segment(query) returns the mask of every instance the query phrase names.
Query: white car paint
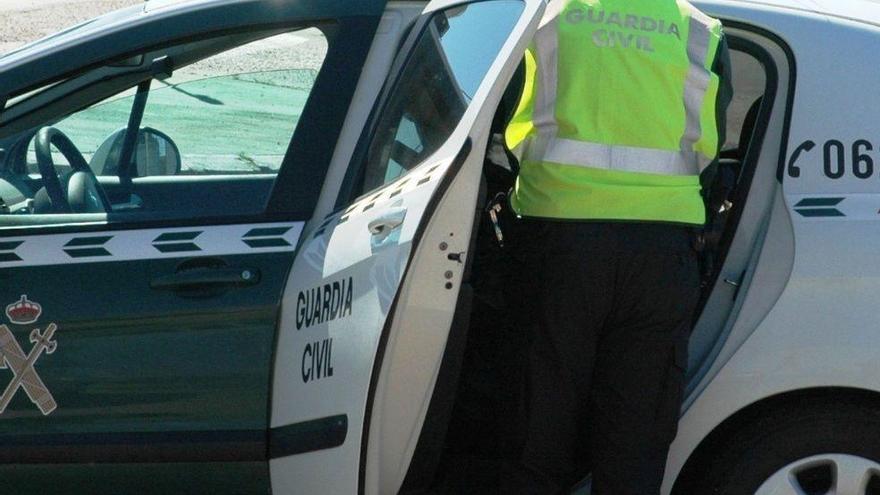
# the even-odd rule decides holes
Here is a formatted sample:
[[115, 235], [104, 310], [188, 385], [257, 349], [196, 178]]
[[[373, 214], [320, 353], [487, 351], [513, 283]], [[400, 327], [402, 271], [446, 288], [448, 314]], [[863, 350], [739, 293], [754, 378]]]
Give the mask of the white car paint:
[[[880, 358], [880, 341], [873, 309], [880, 284], [877, 250], [872, 248], [880, 204], [875, 170], [871, 180], [856, 177], [851, 169], [850, 145], [860, 139], [872, 140], [878, 121], [876, 97], [864, 89], [880, 78], [880, 72], [868, 61], [874, 58], [880, 18], [879, 5], [865, 1], [831, 2], [755, 2], [710, 1], [697, 4], [712, 15], [761, 27], [787, 42], [796, 61], [796, 87], [788, 142], [765, 140], [764, 153], [785, 143], [788, 155], [780, 157], [786, 166], [797, 146], [810, 139], [818, 145], [796, 161], [801, 175], [794, 178], [787, 169], [770, 214], [764, 243], [740, 292], [739, 311], [729, 320], [730, 334], [696, 393], [689, 397], [669, 457], [663, 493], [669, 493], [680, 471], [701, 441], [728, 419], [745, 408], [767, 398], [818, 387], [840, 387], [880, 392], [880, 382], [871, 370]], [[823, 173], [823, 144], [833, 138], [845, 143], [847, 171], [841, 179], [830, 179]], [[794, 209], [805, 198], [844, 197], [838, 208], [846, 217], [809, 218]]]
[[[342, 414], [347, 415], [349, 427], [343, 444], [333, 449], [272, 459], [270, 466], [273, 490], [282, 493], [355, 493], [363, 480], [365, 494], [394, 493], [402, 485], [425, 418], [453, 316], [466, 259], [450, 260], [447, 253], [467, 253], [479, 183], [488, 129], [496, 107], [544, 8], [543, 0], [526, 0], [523, 12], [451, 136], [431, 157], [402, 177], [365, 196], [341, 212], [328, 214], [301, 245], [285, 290], [276, 356], [271, 424], [274, 428]], [[341, 280], [355, 286], [350, 315], [303, 326], [303, 292]], [[309, 345], [333, 342], [333, 379], [306, 379], [303, 369]], [[471, 173], [460, 172], [435, 213], [429, 210], [429, 203], [469, 140], [474, 142], [463, 167]], [[369, 424], [365, 479], [361, 480], [362, 428]], [[468, 2], [440, 0], [428, 4], [423, 15]], [[371, 394], [374, 359], [383, 355], [374, 398]], [[386, 343], [380, 341], [395, 299], [397, 304]], [[407, 14], [387, 15], [385, 29], [393, 31], [396, 19]], [[421, 239], [416, 232], [429, 220]], [[438, 251], [439, 242], [445, 242], [447, 247]], [[398, 292], [405, 273], [408, 280]]]

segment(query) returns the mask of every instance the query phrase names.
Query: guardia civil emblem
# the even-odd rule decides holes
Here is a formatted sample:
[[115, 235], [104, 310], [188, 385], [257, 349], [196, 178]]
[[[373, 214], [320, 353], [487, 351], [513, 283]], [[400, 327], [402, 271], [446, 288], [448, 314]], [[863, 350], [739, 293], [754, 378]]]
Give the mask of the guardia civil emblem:
[[[52, 339], [58, 326], [51, 322], [42, 332], [39, 328], [33, 328], [28, 338], [33, 347], [26, 355], [7, 325], [0, 325], [0, 369], [11, 369], [13, 376], [12, 381], [8, 384], [0, 397], [0, 416], [4, 411], [19, 389], [23, 389], [26, 394], [45, 416], [56, 410], [57, 405], [51, 393], [37, 373], [34, 365], [43, 354], [52, 354], [57, 348], [57, 342]], [[6, 306], [5, 313], [10, 323], [16, 325], [31, 325], [37, 323], [42, 313], [41, 305], [28, 299], [26, 295], [22, 295], [20, 300]]]

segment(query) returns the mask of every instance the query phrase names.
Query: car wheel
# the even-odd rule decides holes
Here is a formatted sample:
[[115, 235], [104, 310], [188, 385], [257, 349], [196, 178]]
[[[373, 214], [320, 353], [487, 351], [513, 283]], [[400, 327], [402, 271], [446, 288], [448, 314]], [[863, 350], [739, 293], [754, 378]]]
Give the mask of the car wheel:
[[696, 495], [710, 494], [723, 495], [880, 495], [880, 410], [851, 402], [836, 404], [790, 408], [776, 411], [757, 419], [731, 436], [715, 450], [716, 456], [705, 460], [697, 480], [692, 480], [686, 493]]
[[776, 472], [756, 490], [755, 495], [794, 495], [820, 493], [860, 495], [877, 492], [876, 479], [880, 473], [880, 465], [876, 461], [859, 456], [840, 454], [826, 454], [800, 459], [791, 463]]

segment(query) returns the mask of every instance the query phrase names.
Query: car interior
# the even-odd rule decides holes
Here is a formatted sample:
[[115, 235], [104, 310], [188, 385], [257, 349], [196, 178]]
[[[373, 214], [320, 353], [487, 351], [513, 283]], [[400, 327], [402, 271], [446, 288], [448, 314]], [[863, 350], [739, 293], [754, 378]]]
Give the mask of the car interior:
[[[525, 277], [524, 261], [516, 254], [516, 241], [529, 234], [519, 230], [515, 217], [506, 210], [498, 215], [504, 241], [499, 243], [488, 210], [505, 199], [515, 180], [517, 161], [503, 143], [504, 130], [515, 109], [524, 82], [522, 64], [513, 77], [495, 115], [484, 167], [481, 194], [476, 213], [475, 236], [467, 279], [474, 290], [467, 328], [459, 334], [465, 343], [448, 345], [464, 346], [460, 370], [449, 374], [456, 385], [446, 385], [439, 379], [434, 398], [443, 393], [454, 393], [454, 403], [445, 419], [434, 417], [427, 421], [401, 493], [492, 493], [497, 491], [498, 477], [522, 440], [519, 427], [522, 416], [520, 400], [528, 339], [525, 322], [533, 311], [528, 295], [530, 282]], [[702, 257], [704, 289], [695, 322], [718, 277], [730, 246], [751, 180], [747, 152], [754, 138], [763, 132], [757, 126], [770, 110], [763, 105], [767, 81], [762, 62], [745, 50], [731, 49], [734, 93], [727, 117], [727, 139], [719, 159], [701, 176], [707, 206], [713, 213], [704, 234], [706, 244]], [[708, 349], [695, 349], [692, 342], [692, 354], [708, 353]], [[584, 463], [589, 465], [589, 452], [584, 452]], [[443, 448], [431, 447], [432, 440]], [[449, 340], [456, 336], [454, 327]]]
[[[0, 227], [48, 226], [75, 223], [133, 223], [187, 219], [259, 215], [265, 210], [279, 167], [318, 69], [279, 68], [267, 55], [260, 59], [259, 42], [275, 50], [290, 32], [277, 30], [226, 35], [157, 49], [99, 67], [11, 98], [0, 111]], [[260, 116], [263, 125], [226, 126], [222, 123]], [[232, 148], [232, 142], [257, 143], [258, 150]], [[319, 30], [312, 28], [305, 39], [320, 38]], [[276, 103], [291, 98], [295, 104], [285, 107]]]

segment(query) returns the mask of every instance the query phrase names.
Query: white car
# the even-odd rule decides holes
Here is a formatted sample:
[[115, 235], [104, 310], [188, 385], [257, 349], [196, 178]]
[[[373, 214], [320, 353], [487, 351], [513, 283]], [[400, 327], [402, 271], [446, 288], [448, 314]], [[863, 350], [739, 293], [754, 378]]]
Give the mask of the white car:
[[[154, 0], [94, 20], [0, 57], [0, 282], [0, 386], [0, 476], [10, 493], [41, 493], [65, 483], [84, 493], [234, 493], [373, 494], [412, 493], [480, 470], [491, 486], [497, 463], [498, 421], [484, 415], [505, 414], [505, 379], [515, 373], [521, 335], [491, 301], [501, 294], [496, 271], [505, 255], [486, 228], [485, 204], [498, 185], [497, 138], [517, 93], [517, 69], [545, 9], [545, 0], [417, 1], [349, 0]], [[880, 97], [874, 95], [880, 81], [880, 4], [865, 0], [708, 0], [694, 3], [724, 23], [732, 54], [734, 90], [724, 162], [732, 177], [704, 304], [691, 339], [687, 394], [663, 487], [664, 494], [880, 494], [880, 330], [875, 313], [880, 295], [880, 207]], [[640, 23], [611, 23], [597, 25], [619, 49], [639, 49]]]

